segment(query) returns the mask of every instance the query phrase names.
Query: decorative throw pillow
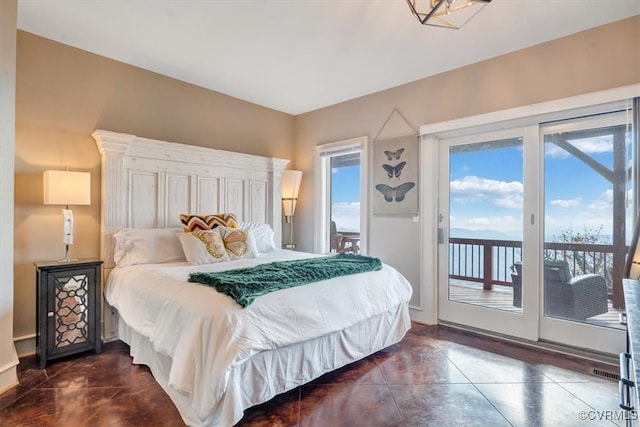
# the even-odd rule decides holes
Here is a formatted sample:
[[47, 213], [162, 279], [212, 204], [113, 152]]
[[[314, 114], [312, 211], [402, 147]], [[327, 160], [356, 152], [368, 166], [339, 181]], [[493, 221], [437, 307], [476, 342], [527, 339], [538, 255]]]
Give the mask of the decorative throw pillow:
[[253, 234], [250, 229], [243, 229], [223, 227], [220, 227], [215, 229], [220, 231], [228, 257], [232, 260], [247, 258], [254, 258], [259, 255]]
[[226, 251], [224, 242], [221, 234], [217, 229], [212, 230], [198, 230], [191, 232], [179, 234], [179, 239], [188, 263], [194, 265], [215, 263], [230, 260]]
[[180, 220], [183, 226], [183, 231], [187, 233], [198, 230], [209, 230], [219, 226], [237, 228], [238, 224], [237, 217], [232, 213], [219, 213], [221, 214], [204, 215], [182, 214], [180, 216]]

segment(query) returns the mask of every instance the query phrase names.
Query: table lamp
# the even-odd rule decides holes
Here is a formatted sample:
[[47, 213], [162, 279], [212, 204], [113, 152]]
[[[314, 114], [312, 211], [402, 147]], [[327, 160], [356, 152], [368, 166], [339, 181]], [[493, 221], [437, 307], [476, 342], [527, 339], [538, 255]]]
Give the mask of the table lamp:
[[63, 218], [63, 242], [66, 246], [65, 255], [65, 259], [59, 262], [69, 262], [73, 260], [69, 256], [69, 246], [73, 244], [73, 214], [71, 209], [69, 209], [69, 205], [90, 205], [90, 173], [86, 172], [76, 172], [68, 171], [48, 170], [44, 172], [44, 204], [49, 205], [66, 205], [62, 210]]

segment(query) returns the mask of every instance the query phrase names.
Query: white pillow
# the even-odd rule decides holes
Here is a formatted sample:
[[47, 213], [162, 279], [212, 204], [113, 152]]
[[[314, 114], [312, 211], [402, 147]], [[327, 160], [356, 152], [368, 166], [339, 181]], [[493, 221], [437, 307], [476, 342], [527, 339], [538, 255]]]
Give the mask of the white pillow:
[[179, 233], [179, 240], [185, 255], [188, 263], [193, 265], [208, 264], [230, 260], [226, 250], [222, 236], [219, 227], [211, 230], [199, 230], [183, 233]]
[[261, 253], [269, 252], [278, 249], [274, 241], [274, 232], [269, 224], [259, 223], [239, 222], [238, 228], [251, 230], [251, 234], [253, 234], [256, 245], [257, 251]]
[[121, 267], [139, 264], [146, 264], [185, 261], [185, 257], [182, 247], [177, 237], [176, 232], [180, 230], [175, 228], [156, 228], [152, 229], [124, 229], [114, 234], [115, 241], [114, 258], [116, 265]]
[[259, 255], [252, 230], [239, 228], [217, 227], [214, 229], [219, 231], [222, 237], [227, 254], [231, 260], [247, 258], [254, 258]]

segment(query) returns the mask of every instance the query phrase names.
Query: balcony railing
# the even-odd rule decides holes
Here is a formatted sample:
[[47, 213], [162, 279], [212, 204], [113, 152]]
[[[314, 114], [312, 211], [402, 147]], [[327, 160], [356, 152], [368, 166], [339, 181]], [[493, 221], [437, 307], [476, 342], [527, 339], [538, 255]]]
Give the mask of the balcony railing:
[[[516, 262], [521, 260], [522, 241], [457, 238], [449, 238], [449, 278], [483, 283], [483, 289], [490, 290], [495, 285], [502, 285], [511, 286], [511, 272], [510, 267]], [[491, 274], [484, 274], [487, 270]]]
[[[449, 238], [449, 278], [482, 283], [485, 290], [491, 290], [493, 285], [512, 286], [511, 276], [513, 264], [522, 260], [522, 241], [460, 238]], [[599, 274], [605, 278], [610, 297], [613, 291], [613, 258], [614, 246], [603, 244], [584, 244], [545, 242], [544, 247], [544, 257], [556, 260], [566, 260], [569, 264], [573, 276], [589, 273]]]

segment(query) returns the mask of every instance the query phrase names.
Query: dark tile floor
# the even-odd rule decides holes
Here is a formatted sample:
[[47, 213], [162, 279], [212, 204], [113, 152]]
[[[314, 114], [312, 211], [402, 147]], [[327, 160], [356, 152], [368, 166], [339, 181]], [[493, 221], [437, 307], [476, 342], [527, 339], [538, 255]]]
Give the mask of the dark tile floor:
[[[402, 342], [358, 362], [277, 397], [271, 401], [248, 410], [239, 425], [244, 426], [527, 426], [602, 426], [625, 425], [617, 408], [617, 382], [587, 374], [592, 366], [615, 372], [616, 368], [546, 351], [538, 350], [441, 326], [415, 325]], [[0, 426], [184, 426], [176, 409], [145, 367], [132, 364], [126, 344], [108, 343], [100, 355], [89, 354], [52, 363], [45, 369], [39, 369], [34, 357], [23, 358], [19, 366], [20, 385], [0, 395]]]

